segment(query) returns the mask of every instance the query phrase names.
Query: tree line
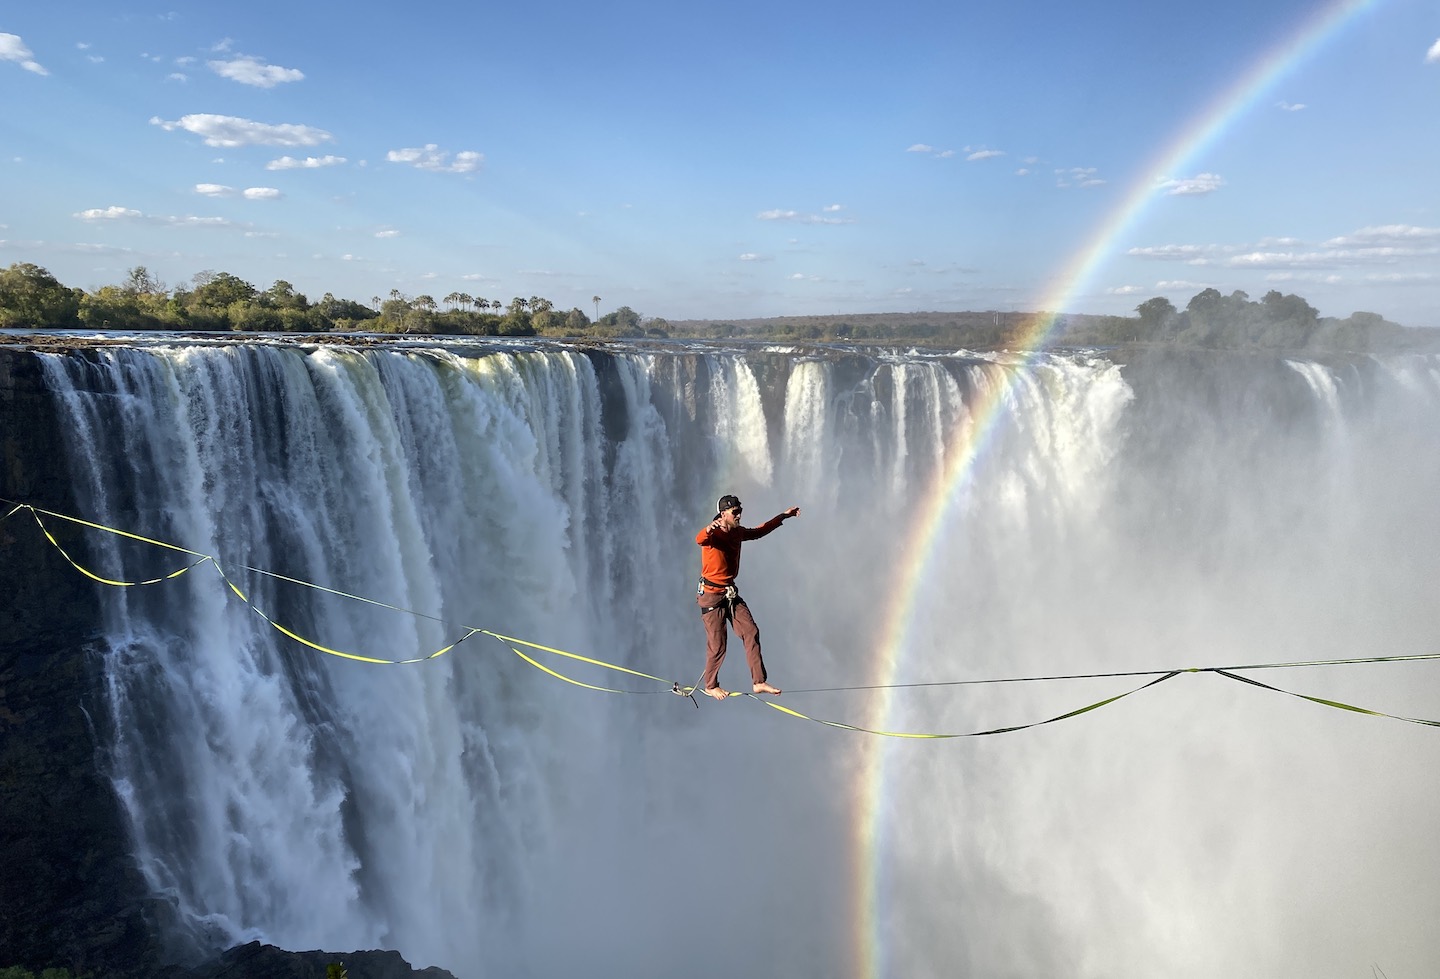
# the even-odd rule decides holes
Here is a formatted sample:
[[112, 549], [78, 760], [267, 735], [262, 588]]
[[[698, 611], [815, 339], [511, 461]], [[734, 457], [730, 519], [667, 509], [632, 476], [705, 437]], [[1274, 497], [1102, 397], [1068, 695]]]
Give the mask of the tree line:
[[1162, 343], [1197, 348], [1360, 353], [1387, 350], [1434, 348], [1440, 332], [1403, 327], [1374, 312], [1355, 312], [1346, 318], [1324, 317], [1301, 296], [1270, 290], [1258, 302], [1239, 289], [1227, 295], [1208, 287], [1192, 297], [1182, 311], [1165, 297], [1153, 297], [1135, 307], [1136, 317], [1110, 318], [1067, 333], [1065, 339], [1079, 343]]
[[600, 296], [594, 296], [595, 320], [577, 306], [562, 312], [546, 297], [515, 297], [508, 303], [455, 291], [438, 301], [430, 295], [407, 296], [396, 289], [363, 303], [326, 294], [314, 303], [283, 279], [262, 290], [231, 273], [203, 271], [185, 285], [169, 289], [141, 265], [129, 270], [124, 282], [90, 291], [64, 286], [42, 267], [18, 262], [0, 272], [0, 327], [47, 329], [141, 330], [415, 334], [514, 336], [732, 338], [807, 342], [907, 343], [976, 349], [1022, 348], [1042, 333], [1052, 342], [1089, 346], [1160, 344], [1205, 348], [1334, 352], [1428, 349], [1440, 347], [1440, 332], [1405, 328], [1372, 312], [1356, 312], [1345, 318], [1323, 317], [1301, 297], [1272, 290], [1256, 302], [1241, 290], [1227, 296], [1212, 288], [1201, 290], [1182, 310], [1162, 296], [1138, 304], [1134, 316], [981, 312], [795, 316], [741, 321], [645, 319], [628, 305], [599, 316]]
[[90, 291], [65, 286], [45, 269], [30, 263], [16, 263], [0, 272], [0, 327], [38, 329], [87, 329], [117, 331], [225, 331], [307, 333], [366, 333], [498, 336], [573, 335], [640, 336], [663, 329], [663, 320], [643, 324], [640, 314], [625, 306], [599, 317], [599, 297], [594, 297], [597, 317], [593, 322], [578, 306], [562, 313], [546, 297], [514, 297], [508, 304], [454, 291], [438, 303], [431, 295], [408, 296], [397, 290], [372, 298], [368, 304], [327, 294], [315, 303], [286, 280], [278, 280], [264, 290], [228, 272], [201, 271], [187, 284], [170, 289], [142, 265], [129, 270], [124, 282]]

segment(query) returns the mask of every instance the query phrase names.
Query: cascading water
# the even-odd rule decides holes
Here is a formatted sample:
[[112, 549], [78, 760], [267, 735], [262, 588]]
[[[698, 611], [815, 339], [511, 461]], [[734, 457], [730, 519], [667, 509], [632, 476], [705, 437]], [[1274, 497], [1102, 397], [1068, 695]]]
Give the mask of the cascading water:
[[[1087, 354], [1002, 358], [700, 348], [374, 347], [149, 343], [43, 356], [66, 422], [78, 504], [95, 520], [212, 553], [261, 610], [322, 644], [388, 659], [426, 655], [476, 625], [692, 683], [702, 667], [693, 537], [722, 491], [740, 494], [752, 525], [795, 503], [803, 516], [747, 549], [741, 584], [761, 626], [772, 678], [786, 689], [1427, 652], [1440, 619], [1431, 597], [1440, 542], [1440, 370], [1423, 358], [1351, 365], [1147, 362], [1123, 368]], [[1422, 923], [1438, 910], [1434, 735], [1424, 728], [1341, 713], [1204, 675], [1184, 677], [1081, 719], [981, 741], [883, 743], [787, 718], [747, 700], [701, 707], [626, 678], [550, 663], [589, 681], [647, 691], [628, 698], [594, 693], [545, 677], [484, 636], [418, 666], [372, 666], [325, 656], [283, 638], [203, 566], [165, 585], [103, 591], [113, 740], [107, 758], [147, 880], [174, 909], [176, 950], [206, 952], [252, 937], [293, 948], [390, 947], [463, 976], [823, 975], [988, 976], [1353, 975], [1374, 960], [1395, 976], [1440, 956]], [[885, 717], [870, 718], [877, 692], [787, 693], [782, 702], [816, 715], [906, 730], [965, 731], [1046, 718], [1124, 688], [1117, 680], [897, 691]], [[1440, 714], [1427, 666], [1267, 672], [1264, 680], [1405, 715]], [[92, 559], [116, 578], [173, 570], [177, 556], [98, 535]], [[254, 574], [247, 564], [418, 611], [408, 616]], [[936, 492], [952, 491], [933, 540], [909, 541], [912, 515]], [[883, 619], [901, 598], [910, 606], [891, 676]], [[935, 485], [968, 438], [984, 445], [953, 488]], [[904, 568], [929, 557], [913, 596], [893, 594]], [[856, 784], [867, 753], [878, 751], [880, 786]], [[734, 643], [721, 680], [743, 684], [743, 656]]]

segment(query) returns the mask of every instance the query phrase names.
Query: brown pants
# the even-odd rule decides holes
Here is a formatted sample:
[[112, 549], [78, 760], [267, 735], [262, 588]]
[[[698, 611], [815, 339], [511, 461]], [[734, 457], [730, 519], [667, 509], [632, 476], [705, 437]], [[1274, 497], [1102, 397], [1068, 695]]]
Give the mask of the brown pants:
[[766, 682], [767, 675], [762, 656], [759, 630], [744, 600], [737, 596], [727, 610], [725, 593], [704, 592], [697, 596], [707, 639], [707, 655], [704, 673], [701, 682], [702, 689], [712, 689], [718, 686], [718, 673], [726, 654], [728, 636], [727, 619], [732, 621], [735, 632], [744, 644], [752, 678], [752, 685]]

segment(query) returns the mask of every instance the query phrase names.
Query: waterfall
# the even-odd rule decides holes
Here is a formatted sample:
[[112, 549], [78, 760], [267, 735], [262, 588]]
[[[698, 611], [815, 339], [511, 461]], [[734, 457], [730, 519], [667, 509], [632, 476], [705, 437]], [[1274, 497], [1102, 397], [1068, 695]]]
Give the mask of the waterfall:
[[[178, 341], [40, 354], [66, 429], [77, 502], [89, 519], [205, 552], [272, 619], [329, 647], [390, 660], [428, 655], [478, 626], [690, 684], [703, 666], [693, 538], [722, 492], [739, 493], [750, 525], [797, 504], [803, 516], [747, 548], [741, 584], [760, 624], [772, 679], [793, 689], [1433, 652], [1435, 555], [1440, 552], [1440, 374], [1433, 360], [1197, 365], [1158, 358], [1122, 366], [1086, 352], [1020, 358], [669, 346], [196, 344]], [[697, 708], [657, 684], [556, 660], [546, 666], [631, 695], [595, 693], [545, 676], [484, 635], [424, 664], [381, 667], [328, 656], [284, 638], [203, 565], [165, 584], [103, 591], [105, 681], [114, 737], [104, 753], [147, 882], [173, 912], [172, 943], [192, 957], [255, 938], [297, 949], [387, 947], [462, 976], [731, 976], [763, 971], [862, 976], [856, 943], [874, 942], [886, 974], [916, 976], [1350, 975], [1373, 959], [1395, 976], [1440, 954], [1422, 923], [1440, 909], [1431, 771], [1440, 755], [1427, 729], [1328, 709], [1197, 674], [1068, 722], [990, 739], [885, 744], [796, 720], [745, 699]], [[1042, 719], [1120, 691], [1126, 680], [898, 690], [884, 725], [899, 730], [966, 731]], [[1274, 671], [1258, 680], [1413, 717], [1440, 715], [1430, 666]], [[89, 559], [111, 577], [134, 580], [172, 571], [183, 559], [130, 540], [94, 535]], [[780, 702], [818, 716], [863, 723], [875, 691], [786, 693]], [[885, 612], [904, 596], [911, 601], [892, 676], [880, 676]], [[866, 810], [858, 758], [883, 750], [883, 815]], [[913, 516], [941, 492], [947, 504], [930, 540], [911, 539]], [[256, 568], [415, 611], [413, 615], [304, 588]], [[936, 485], [967, 445], [976, 451], [953, 486]], [[721, 679], [742, 683], [744, 658], [734, 642]], [[893, 594], [906, 570], [924, 561], [914, 596]], [[875, 906], [857, 911], [854, 894], [874, 874]], [[852, 849], [870, 819], [879, 818], [873, 851]]]

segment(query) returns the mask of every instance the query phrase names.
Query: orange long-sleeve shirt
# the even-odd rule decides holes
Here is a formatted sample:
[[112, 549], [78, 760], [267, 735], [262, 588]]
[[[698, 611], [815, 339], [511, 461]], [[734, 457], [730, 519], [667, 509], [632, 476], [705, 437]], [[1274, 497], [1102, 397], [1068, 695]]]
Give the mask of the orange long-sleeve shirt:
[[750, 528], [740, 526], [730, 531], [715, 529], [708, 525], [696, 534], [696, 542], [701, 548], [701, 573], [703, 590], [710, 592], [721, 592], [734, 583], [739, 570], [742, 542], [765, 536], [782, 525], [785, 516], [777, 515], [758, 527]]

